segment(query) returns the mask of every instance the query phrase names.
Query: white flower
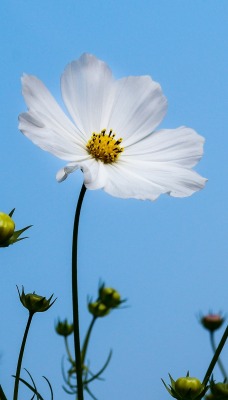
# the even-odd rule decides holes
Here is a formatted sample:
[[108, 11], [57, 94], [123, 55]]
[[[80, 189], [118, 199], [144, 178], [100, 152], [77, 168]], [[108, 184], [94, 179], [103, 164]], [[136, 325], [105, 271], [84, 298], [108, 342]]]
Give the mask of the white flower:
[[152, 80], [149, 76], [133, 76], [115, 80], [110, 69], [104, 62], [89, 54], [83, 54], [78, 60], [74, 61], [67, 66], [61, 78], [61, 86], [62, 96], [72, 120], [67, 117], [42, 82], [33, 76], [27, 75], [22, 76], [23, 94], [28, 107], [28, 112], [19, 115], [19, 129], [34, 143], [41, 148], [64, 160], [69, 161], [67, 165], [57, 173], [57, 180], [62, 181], [71, 173], [77, 169], [81, 169], [84, 174], [84, 184], [89, 189], [102, 189], [111, 195], [123, 198], [131, 198], [155, 200], [160, 194], [165, 193], [175, 197], [186, 197], [203, 188], [206, 180], [191, 169], [200, 159], [203, 153], [203, 147], [204, 139], [192, 129], [183, 126], [172, 130], [164, 129], [155, 132], [155, 129], [164, 117], [167, 107], [167, 102], [162, 93], [160, 85]]

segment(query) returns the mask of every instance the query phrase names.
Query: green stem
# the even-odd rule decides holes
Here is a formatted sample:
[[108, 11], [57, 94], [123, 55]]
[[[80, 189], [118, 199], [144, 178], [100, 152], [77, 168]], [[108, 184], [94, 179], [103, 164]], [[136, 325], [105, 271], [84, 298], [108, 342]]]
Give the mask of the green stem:
[[213, 371], [215, 365], [217, 361], [224, 346], [228, 336], [228, 324], [217, 348], [209, 366], [207, 371], [203, 380], [203, 384], [206, 386], [208, 382]]
[[14, 393], [13, 400], [17, 400], [18, 396], [19, 385], [20, 375], [21, 368], [24, 351], [28, 334], [32, 319], [34, 313], [30, 312], [24, 334], [23, 338], [19, 355], [18, 360], [15, 378]]
[[93, 316], [93, 318], [90, 324], [84, 341], [81, 354], [81, 360], [82, 364], [84, 364], [86, 353], [90, 337], [92, 330], [92, 329], [97, 318], [96, 316]]
[[[226, 371], [219, 357], [217, 361], [222, 374], [224, 379], [227, 379], [227, 376]], [[216, 347], [214, 339], [214, 333], [212, 330], [210, 333], [210, 340], [213, 351], [215, 354], [216, 348]]]
[[74, 340], [75, 358], [76, 366], [77, 386], [77, 390], [78, 400], [83, 400], [83, 394], [82, 373], [81, 355], [80, 348], [80, 344], [79, 321], [79, 316], [78, 297], [78, 293], [77, 270], [77, 259], [78, 237], [78, 233], [80, 213], [83, 200], [86, 190], [86, 188], [83, 183], [81, 190], [78, 201], [75, 214], [73, 233], [72, 250], [72, 299], [73, 313], [74, 335]]
[[67, 337], [65, 335], [64, 340], [65, 346], [68, 357], [69, 360], [72, 365], [73, 365], [75, 364], [73, 359], [71, 355], [71, 352], [70, 351]]

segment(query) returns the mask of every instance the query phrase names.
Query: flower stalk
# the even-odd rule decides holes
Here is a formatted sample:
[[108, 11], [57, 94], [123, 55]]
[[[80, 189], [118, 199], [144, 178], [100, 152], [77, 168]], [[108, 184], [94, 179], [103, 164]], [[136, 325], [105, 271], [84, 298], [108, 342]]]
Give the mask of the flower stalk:
[[228, 336], [228, 324], [223, 335], [217, 348], [209, 366], [207, 371], [203, 380], [203, 384], [206, 386], [209, 380], [214, 368], [217, 361], [224, 346]]
[[[217, 361], [217, 362], [224, 379], [225, 381], [227, 378], [227, 374], [222, 362], [221, 361], [219, 357]], [[214, 333], [212, 330], [210, 333], [210, 340], [211, 346], [213, 350], [214, 354], [216, 351], [216, 347], [214, 339]]]
[[90, 324], [84, 340], [84, 341], [81, 354], [81, 360], [82, 366], [84, 363], [89, 341], [94, 324], [97, 318], [98, 317], [94, 316]]
[[75, 364], [70, 351], [68, 341], [67, 335], [66, 337], [65, 335], [64, 340], [65, 346], [68, 358], [71, 364], [73, 365]]
[[20, 378], [20, 374], [23, 356], [27, 338], [29, 330], [32, 320], [34, 313], [35, 312], [29, 312], [29, 315], [23, 338], [19, 355], [18, 360], [16, 372], [14, 389], [14, 393], [13, 400], [17, 400], [18, 398], [19, 382]]
[[76, 209], [74, 223], [73, 231], [72, 250], [72, 300], [73, 314], [74, 336], [74, 345], [76, 366], [77, 386], [77, 392], [78, 400], [83, 400], [84, 396], [83, 395], [82, 370], [81, 354], [80, 345], [79, 317], [78, 295], [77, 262], [78, 237], [78, 233], [80, 214], [82, 204], [86, 189], [85, 185], [83, 183], [80, 193]]

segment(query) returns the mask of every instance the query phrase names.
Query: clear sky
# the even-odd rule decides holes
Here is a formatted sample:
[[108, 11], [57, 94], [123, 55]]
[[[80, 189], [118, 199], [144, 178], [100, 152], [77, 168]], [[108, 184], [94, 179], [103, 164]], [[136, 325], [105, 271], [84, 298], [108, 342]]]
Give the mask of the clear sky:
[[[81, 333], [82, 338], [90, 321], [86, 307], [87, 295], [95, 296], [99, 279], [116, 288], [128, 302], [128, 308], [114, 312], [108, 317], [97, 322], [88, 355], [95, 372], [102, 365], [111, 347], [114, 353], [111, 363], [104, 375], [105, 380], [90, 386], [99, 400], [133, 399], [169, 399], [160, 379], [168, 380], [168, 372], [175, 378], [187, 373], [202, 379], [212, 356], [206, 331], [202, 329], [197, 320], [198, 313], [227, 311], [227, 201], [228, 195], [227, 172], [228, 118], [228, 0], [122, 0], [32, 0], [1, 0], [0, 9], [1, 28], [0, 43], [1, 52], [0, 71], [1, 167], [0, 171], [1, 211], [8, 212], [15, 207], [15, 221], [18, 228], [32, 224], [28, 240], [1, 251], [0, 259], [1, 279], [0, 379], [7, 396], [12, 399], [13, 378], [20, 344], [27, 317], [26, 310], [19, 304], [16, 285], [24, 285], [26, 291], [48, 296], [54, 292], [59, 299], [47, 313], [36, 315], [29, 336], [23, 366], [30, 371], [44, 396], [47, 388], [41, 376], [46, 375], [53, 384], [56, 400], [69, 398], [61, 389], [62, 381], [60, 364], [64, 349], [62, 339], [54, 333], [54, 323], [58, 317], [71, 319], [71, 242], [74, 211], [82, 181], [81, 172], [73, 173], [65, 182], [58, 184], [54, 175], [65, 163], [36, 147], [18, 131], [18, 114], [27, 110], [21, 92], [20, 78], [23, 72], [35, 75], [41, 79], [61, 104], [60, 76], [66, 64], [77, 58], [84, 52], [90, 52], [108, 63], [116, 77], [148, 74], [160, 83], [169, 103], [168, 113], [160, 127], [173, 128], [183, 125], [191, 127], [206, 138], [204, 157], [197, 167], [197, 171], [208, 178], [207, 188], [189, 198], [177, 199], [163, 195], [155, 202], [117, 199], [99, 191], [87, 191], [83, 206], [80, 231], [79, 278]], [[228, 345], [223, 352], [223, 360], [227, 361]], [[216, 367], [215, 378], [220, 381], [221, 375]]]

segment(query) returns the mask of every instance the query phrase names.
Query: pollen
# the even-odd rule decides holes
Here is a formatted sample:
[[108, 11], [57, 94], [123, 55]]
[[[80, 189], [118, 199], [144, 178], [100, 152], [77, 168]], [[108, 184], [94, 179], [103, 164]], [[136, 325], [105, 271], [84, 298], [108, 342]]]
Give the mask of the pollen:
[[115, 135], [111, 129], [107, 135], [106, 133], [106, 129], [104, 129], [99, 133], [93, 133], [86, 146], [88, 152], [91, 156], [97, 160], [101, 160], [105, 164], [110, 164], [116, 162], [121, 152], [123, 152], [124, 148], [120, 146], [122, 141], [122, 137], [116, 140]]

